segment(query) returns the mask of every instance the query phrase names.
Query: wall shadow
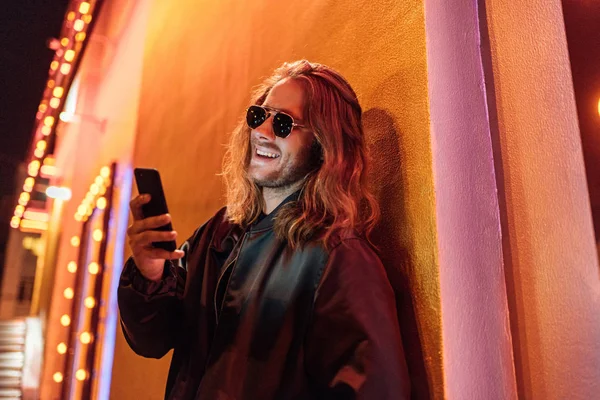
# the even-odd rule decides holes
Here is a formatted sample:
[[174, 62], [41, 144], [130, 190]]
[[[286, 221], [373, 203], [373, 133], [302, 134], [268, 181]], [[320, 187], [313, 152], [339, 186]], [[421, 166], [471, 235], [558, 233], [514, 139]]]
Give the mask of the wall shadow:
[[414, 304], [414, 296], [411, 283], [412, 269], [410, 254], [402, 232], [405, 228], [406, 213], [403, 186], [404, 172], [400, 155], [399, 132], [390, 113], [383, 109], [373, 108], [363, 113], [363, 124], [371, 159], [371, 168], [369, 172], [369, 179], [381, 209], [381, 220], [373, 232], [372, 239], [377, 248], [395, 293], [402, 340], [411, 381], [411, 399], [427, 399], [431, 398], [426, 367]]

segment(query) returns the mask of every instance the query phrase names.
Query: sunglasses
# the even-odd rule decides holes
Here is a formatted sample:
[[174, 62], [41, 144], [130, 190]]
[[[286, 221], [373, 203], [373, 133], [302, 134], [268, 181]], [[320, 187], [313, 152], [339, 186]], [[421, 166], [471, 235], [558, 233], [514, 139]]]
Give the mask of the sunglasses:
[[305, 127], [305, 126], [295, 123], [293, 117], [283, 112], [263, 106], [254, 105], [247, 108], [246, 121], [251, 130], [260, 126], [273, 114], [272, 126], [274, 134], [278, 137], [285, 138], [291, 133], [294, 127]]

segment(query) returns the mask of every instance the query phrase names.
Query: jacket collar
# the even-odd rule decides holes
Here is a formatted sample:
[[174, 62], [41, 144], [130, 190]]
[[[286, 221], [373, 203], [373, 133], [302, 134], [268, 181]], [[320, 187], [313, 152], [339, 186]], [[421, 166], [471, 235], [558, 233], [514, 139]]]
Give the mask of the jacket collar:
[[283, 200], [271, 213], [267, 215], [262, 217], [258, 222], [251, 225], [250, 230], [252, 232], [260, 231], [261, 230], [272, 229], [276, 217], [282, 207], [286, 204], [293, 201], [297, 201], [300, 196], [301, 190], [298, 190]]

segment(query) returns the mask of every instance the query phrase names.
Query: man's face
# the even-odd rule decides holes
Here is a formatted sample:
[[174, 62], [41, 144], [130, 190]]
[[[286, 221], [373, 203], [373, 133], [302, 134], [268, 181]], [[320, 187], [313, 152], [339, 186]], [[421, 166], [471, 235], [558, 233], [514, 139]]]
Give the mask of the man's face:
[[[272, 114], [263, 124], [251, 131], [251, 149], [252, 153], [248, 170], [249, 177], [260, 187], [279, 189], [286, 189], [299, 182], [309, 172], [314, 168], [315, 161], [314, 150], [315, 141], [313, 133], [307, 128], [294, 127], [289, 136], [282, 138], [275, 136], [272, 127]], [[286, 79], [276, 84], [272, 89], [265, 100], [263, 106], [287, 113], [294, 118], [294, 122], [301, 125], [305, 124], [303, 117], [303, 105], [304, 95], [302, 87], [292, 79]]]

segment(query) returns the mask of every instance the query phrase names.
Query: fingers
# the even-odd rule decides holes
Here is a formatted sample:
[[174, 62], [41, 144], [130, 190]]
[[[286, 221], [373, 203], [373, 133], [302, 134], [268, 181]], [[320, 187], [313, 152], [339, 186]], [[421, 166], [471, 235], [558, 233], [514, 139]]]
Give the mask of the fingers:
[[171, 241], [176, 239], [177, 233], [174, 231], [167, 232], [163, 231], [158, 231], [148, 230], [141, 233], [130, 236], [130, 246], [134, 251], [148, 247], [150, 247], [153, 242]]
[[134, 220], [139, 220], [143, 219], [142, 206], [150, 201], [151, 197], [149, 194], [141, 194], [133, 198], [130, 202], [130, 208], [133, 215]]
[[171, 221], [171, 216], [168, 214], [163, 214], [163, 215], [141, 219], [142, 220], [134, 220], [133, 224], [129, 227], [127, 232], [129, 236], [133, 235], [138, 234], [145, 231], [150, 230], [156, 229], [167, 224]]
[[157, 248], [153, 248], [147, 250], [147, 257], [155, 259], [160, 259], [173, 260], [182, 258], [186, 254], [181, 250], [176, 250], [172, 252], [162, 249]]

